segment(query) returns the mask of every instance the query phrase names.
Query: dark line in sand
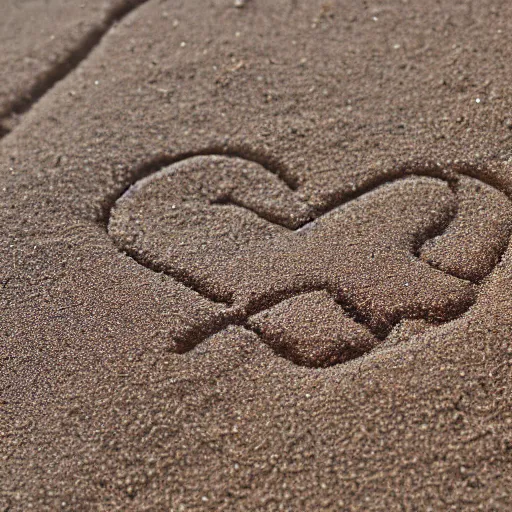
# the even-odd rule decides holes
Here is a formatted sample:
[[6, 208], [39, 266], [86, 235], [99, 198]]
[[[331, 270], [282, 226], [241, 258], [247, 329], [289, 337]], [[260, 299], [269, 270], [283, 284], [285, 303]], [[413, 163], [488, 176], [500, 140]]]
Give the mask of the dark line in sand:
[[[125, 194], [135, 183], [156, 173], [166, 167], [197, 156], [222, 156], [243, 159], [260, 165], [276, 176], [293, 192], [297, 192], [301, 185], [295, 177], [291, 176], [287, 168], [274, 158], [260, 153], [244, 146], [230, 147], [219, 145], [200, 150], [180, 153], [175, 155], [165, 154], [157, 155], [150, 160], [136, 167], [123, 187], [106, 198], [98, 221], [106, 230], [112, 209], [119, 198]], [[334, 195], [331, 201], [328, 201], [325, 207], [315, 209], [316, 214], [314, 220], [305, 222], [294, 231], [302, 230], [307, 224], [312, 224], [320, 217], [350, 202], [383, 185], [412, 176], [421, 176], [441, 179], [447, 183], [451, 190], [455, 191], [459, 175], [464, 175], [477, 179], [503, 193], [512, 201], [512, 188], [508, 190], [506, 184], [502, 182], [493, 175], [481, 176], [478, 172], [486, 169], [463, 163], [452, 164], [443, 166], [434, 162], [428, 161], [423, 163], [419, 162], [406, 163], [399, 166], [391, 173], [373, 178], [355, 192], [346, 192], [339, 196]], [[284, 225], [274, 222], [249, 209], [267, 221], [287, 229]]]
[[[131, 173], [130, 178], [123, 188], [107, 197], [103, 206], [98, 222], [108, 233], [108, 225], [112, 210], [117, 201], [121, 197], [136, 183], [157, 173], [166, 167], [199, 156], [222, 156], [230, 158], [238, 158], [261, 165], [264, 169], [278, 177], [291, 191], [296, 191], [298, 187], [298, 181], [287, 175], [285, 167], [276, 159], [251, 150], [243, 146], [236, 148], [231, 148], [221, 145], [217, 145], [202, 150], [180, 153], [175, 155], [161, 154], [140, 165]], [[217, 304], [223, 305], [229, 308], [233, 307], [233, 302], [217, 296], [204, 289], [193, 277], [182, 272], [171, 272], [154, 263], [143, 261], [134, 253], [118, 247], [119, 251], [125, 254], [141, 265], [152, 270], [169, 276], [199, 295]], [[229, 322], [219, 330], [223, 329], [234, 322]], [[262, 216], [268, 223], [272, 221]], [[250, 210], [255, 214], [260, 216], [257, 212]], [[214, 334], [217, 330], [208, 335]]]
[[105, 202], [102, 206], [101, 214], [97, 221], [106, 228], [110, 217], [111, 211], [118, 199], [126, 193], [130, 187], [141, 180], [159, 172], [166, 167], [194, 157], [203, 156], [222, 156], [230, 158], [237, 158], [261, 165], [266, 170], [279, 178], [283, 183], [287, 187], [292, 191], [297, 191], [299, 187], [299, 181], [289, 174], [287, 168], [283, 165], [275, 158], [256, 152], [245, 146], [229, 147], [219, 144], [201, 150], [178, 153], [173, 155], [165, 153], [154, 156], [149, 160], [137, 166], [121, 188], [106, 197]]
[[10, 129], [4, 125], [2, 123], [2, 119], [0, 119], [0, 139], [1, 139], [10, 133]]
[[65, 78], [83, 62], [99, 44], [105, 36], [115, 24], [121, 21], [129, 14], [149, 0], [131, 0], [120, 5], [116, 8], [112, 9], [100, 26], [94, 27], [84, 37], [77, 47], [66, 56], [63, 61], [43, 74], [26, 94], [14, 101], [6, 111], [0, 113], [0, 140], [12, 131], [1, 123], [13, 115], [20, 115], [27, 112], [48, 92], [59, 82]]
[[[367, 328], [380, 340], [384, 341], [391, 331], [403, 320], [417, 318], [406, 316], [394, 319], [385, 331], [372, 328], [369, 321], [360, 314], [355, 305], [343, 300], [333, 291], [321, 286], [302, 290], [295, 289], [271, 298], [267, 297], [255, 304], [246, 305], [244, 309], [237, 308], [232, 297], [227, 301], [211, 293], [189, 276], [181, 272], [170, 272], [153, 264], [149, 264], [128, 251], [119, 249], [144, 267], [163, 272], [198, 294], [215, 303], [225, 305], [227, 309], [214, 321], [205, 326], [199, 326], [188, 332], [187, 336], [177, 341], [180, 353], [187, 352], [209, 337], [232, 325], [239, 325], [261, 337], [248, 323], [249, 317], [292, 297], [325, 289], [353, 320]], [[417, 176], [436, 178], [445, 181], [455, 195], [460, 175], [465, 175], [477, 179], [503, 193], [511, 200], [512, 192], [505, 186], [492, 176], [485, 175], [485, 169], [463, 164], [442, 166], [434, 162], [401, 164], [392, 174], [375, 178], [355, 192], [334, 197], [323, 209], [317, 211], [314, 220], [306, 222], [298, 228], [289, 230], [298, 232], [308, 225], [313, 224], [322, 216], [388, 184]], [[180, 154], [175, 156], [161, 155], [136, 169], [129, 182], [122, 191], [108, 198], [99, 221], [107, 231], [111, 211], [118, 199], [135, 183], [159, 171], [165, 167], [193, 157], [213, 155], [240, 158], [257, 163], [278, 177], [291, 191], [296, 191], [300, 188], [297, 181], [290, 178], [285, 168], [276, 161], [255, 152], [240, 148], [233, 150], [221, 146], [201, 151]], [[418, 257], [421, 248], [426, 241], [441, 235], [447, 230], [456, 215], [456, 210], [443, 226], [419, 240], [411, 250], [412, 256]], [[463, 307], [463, 311], [455, 313], [448, 321], [452, 321], [463, 316], [472, 306], [474, 302]], [[482, 284], [489, 276], [474, 282], [459, 277], [448, 272], [436, 270], [473, 284]], [[287, 229], [287, 227], [263, 217], [251, 208], [250, 211], [266, 220]], [[501, 261], [506, 249], [500, 255], [497, 264]], [[483, 178], [478, 171], [484, 171]], [[511, 233], [506, 246], [510, 243]], [[224, 204], [232, 204], [229, 200]], [[246, 208], [239, 204], [233, 205]]]
[[111, 237], [118, 251], [128, 256], [140, 265], [155, 272], [164, 274], [174, 279], [191, 290], [214, 303], [230, 308], [233, 306], [233, 301], [231, 297], [228, 299], [223, 299], [212, 293], [203, 286], [187, 272], [183, 270], [179, 270], [171, 271], [155, 262], [147, 261], [139, 256], [136, 252], [119, 247]]

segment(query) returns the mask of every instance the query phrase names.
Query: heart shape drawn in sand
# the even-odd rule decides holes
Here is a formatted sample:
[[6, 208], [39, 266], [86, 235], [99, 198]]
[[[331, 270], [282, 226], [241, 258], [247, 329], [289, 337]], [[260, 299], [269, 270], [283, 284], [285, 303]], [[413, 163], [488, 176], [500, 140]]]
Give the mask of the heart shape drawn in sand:
[[414, 333], [461, 316], [475, 301], [483, 282], [499, 261], [508, 244], [512, 229], [512, 203], [502, 191], [475, 177], [477, 170], [424, 165], [394, 173], [397, 178], [384, 180], [341, 201], [333, 197], [318, 208], [261, 163], [229, 155], [203, 155], [182, 159], [140, 179], [119, 197], [110, 213], [108, 231], [117, 247], [145, 267], [169, 275], [209, 299], [225, 305], [218, 321], [199, 325], [174, 345], [180, 353], [191, 349], [202, 340], [232, 324], [242, 325], [254, 332], [275, 351], [299, 365], [324, 367], [352, 360], [382, 343], [393, 330], [408, 326]]

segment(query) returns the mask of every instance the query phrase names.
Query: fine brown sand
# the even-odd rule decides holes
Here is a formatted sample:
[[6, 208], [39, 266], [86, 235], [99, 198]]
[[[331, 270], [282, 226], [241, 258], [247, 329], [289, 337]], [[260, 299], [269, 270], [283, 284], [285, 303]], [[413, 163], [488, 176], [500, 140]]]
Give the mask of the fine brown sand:
[[2, 72], [2, 79], [0, 83], [0, 136], [5, 135], [20, 121], [20, 116], [29, 109], [32, 104], [49, 90], [55, 82], [66, 76], [89, 52], [98, 42], [106, 31], [118, 20], [145, 0], [90, 0], [86, 2], [59, 0], [3, 0], [0, 9], [0, 68]]
[[[0, 307], [0, 510], [409, 510], [504, 511], [512, 509], [512, 256], [509, 245], [512, 228], [512, 4], [504, 0], [438, 2], [433, 0], [348, 1], [249, 0], [239, 9], [232, 0], [148, 1], [135, 8], [136, 2], [115, 2], [100, 16], [90, 3], [82, 15], [93, 26], [102, 26], [94, 42], [65, 70], [52, 62], [25, 14], [13, 13], [11, 2], [1, 6], [24, 31], [4, 33], [2, 117], [13, 121], [0, 142]], [[64, 60], [87, 31], [65, 30], [79, 19], [76, 6], [44, 27], [58, 34]], [[40, 46], [36, 70], [16, 67], [30, 39]], [[65, 78], [35, 92], [42, 73]], [[31, 1], [23, 9], [39, 9]]]

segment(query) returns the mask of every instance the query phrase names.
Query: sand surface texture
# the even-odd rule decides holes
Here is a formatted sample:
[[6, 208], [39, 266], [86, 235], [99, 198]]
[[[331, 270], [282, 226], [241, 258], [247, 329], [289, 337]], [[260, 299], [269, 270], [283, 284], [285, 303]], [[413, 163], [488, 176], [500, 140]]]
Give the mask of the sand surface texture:
[[[234, 0], [149, 1], [145, 2], [48, 2], [62, 17], [32, 19], [45, 2], [6, 3], [0, 7], [3, 42], [0, 105], [5, 128], [0, 144], [0, 362], [0, 510], [177, 510], [506, 511], [512, 509], [512, 177], [512, 4], [504, 0], [438, 2], [433, 0], [348, 1], [248, 0], [236, 8]], [[41, 43], [54, 33], [57, 51]]]
[[87, 0], [87, 2], [60, 0], [3, 0], [0, 9], [0, 68], [2, 72], [2, 79], [0, 83], [0, 136], [4, 135], [14, 128], [23, 114], [59, 80], [63, 78], [83, 60], [113, 25], [144, 0]]

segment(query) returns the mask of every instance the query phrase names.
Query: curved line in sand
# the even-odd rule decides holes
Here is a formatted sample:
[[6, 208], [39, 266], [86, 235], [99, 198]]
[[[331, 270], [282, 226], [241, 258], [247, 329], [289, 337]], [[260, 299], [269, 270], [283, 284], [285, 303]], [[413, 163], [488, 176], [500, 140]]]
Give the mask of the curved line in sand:
[[[459, 176], [467, 176], [477, 180], [502, 193], [512, 202], [512, 187], [498, 181], [495, 176], [489, 175], [486, 167], [478, 167], [463, 163], [449, 164], [444, 166], [438, 163], [431, 162], [421, 163], [417, 162], [399, 166], [389, 174], [372, 179], [353, 193], [346, 194], [337, 200], [333, 199], [326, 208], [318, 211], [313, 220], [305, 223], [293, 232], [300, 231], [317, 222], [319, 218], [385, 185], [416, 176], [436, 178], [446, 182], [455, 195]], [[199, 156], [220, 156], [243, 159], [260, 165], [269, 172], [275, 175], [292, 191], [297, 191], [301, 188], [297, 180], [290, 178], [288, 172], [278, 161], [244, 149], [229, 151], [225, 148], [217, 147], [201, 151], [181, 154], [177, 156], [160, 155], [136, 169], [127, 185], [120, 193], [110, 197], [101, 220], [107, 230], [112, 209], [119, 199], [130, 193], [130, 188], [162, 171], [166, 167]], [[206, 326], [199, 326], [188, 332], [186, 337], [177, 341], [181, 353], [189, 351], [206, 339], [232, 325], [241, 325], [253, 332], [247, 325], [247, 320], [254, 312], [249, 315], [240, 314], [228, 303], [209, 296], [194, 283], [193, 279], [169, 274], [180, 283], [207, 299], [226, 305], [226, 309], [218, 320]], [[496, 264], [488, 275], [478, 283], [479, 288], [488, 280], [509, 246], [511, 233], [500, 253]], [[362, 325], [368, 327], [360, 318], [354, 317], [349, 306], [340, 304], [350, 317]], [[160, 272], [164, 269], [153, 268], [142, 262], [133, 254], [122, 251], [144, 267]], [[478, 292], [474, 301], [460, 314], [442, 324], [450, 322], [462, 317], [472, 308], [479, 294]], [[456, 212], [441, 232], [436, 234], [428, 239], [441, 236], [451, 224]], [[405, 319], [401, 318], [394, 324], [393, 328]], [[238, 203], [233, 206], [248, 209]], [[301, 291], [292, 296], [297, 296], [307, 292]], [[267, 222], [273, 222], [263, 216]], [[257, 215], [257, 211], [249, 210]], [[426, 242], [424, 240], [418, 249]], [[385, 340], [388, 333], [381, 340]]]

